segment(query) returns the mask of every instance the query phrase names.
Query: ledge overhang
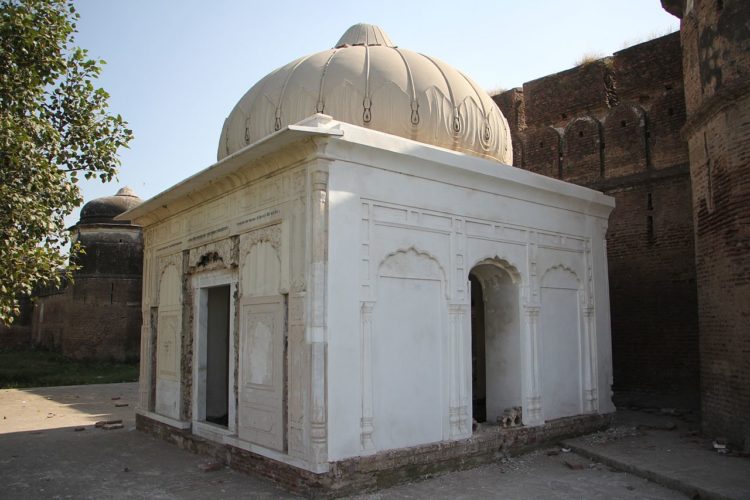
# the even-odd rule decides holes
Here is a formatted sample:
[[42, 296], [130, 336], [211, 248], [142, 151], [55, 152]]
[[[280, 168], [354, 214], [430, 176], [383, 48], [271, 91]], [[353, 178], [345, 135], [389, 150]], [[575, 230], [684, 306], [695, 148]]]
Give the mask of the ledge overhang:
[[[232, 175], [249, 164], [298, 142], [317, 137], [327, 139], [328, 146], [320, 148], [319, 156], [333, 160], [346, 160], [345, 148], [349, 145], [358, 148], [370, 148], [437, 164], [441, 178], [456, 180], [463, 176], [470, 177], [483, 182], [499, 182], [519, 187], [529, 197], [545, 195], [549, 199], [574, 200], [574, 210], [606, 219], [615, 205], [614, 198], [594, 190], [524, 170], [520, 168], [399, 137], [334, 120], [325, 115], [317, 114], [297, 124], [287, 126], [263, 139], [240, 150], [118, 216], [115, 220], [129, 220], [144, 227], [181, 212], [185, 208], [179, 200], [189, 199], [192, 205], [208, 200], [200, 193], [224, 177]], [[420, 172], [411, 174], [428, 177], [429, 172]], [[394, 165], [393, 170], [400, 170], [402, 166]]]

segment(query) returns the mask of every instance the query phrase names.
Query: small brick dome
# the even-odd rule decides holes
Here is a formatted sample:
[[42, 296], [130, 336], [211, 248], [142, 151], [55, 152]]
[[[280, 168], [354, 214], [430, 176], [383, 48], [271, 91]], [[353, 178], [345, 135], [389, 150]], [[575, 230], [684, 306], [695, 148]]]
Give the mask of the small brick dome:
[[114, 196], [101, 197], [88, 202], [81, 208], [79, 224], [95, 224], [99, 223], [122, 224], [129, 224], [129, 221], [117, 221], [113, 218], [136, 206], [142, 203], [142, 199], [136, 195], [134, 191], [128, 187], [124, 187], [117, 192]]

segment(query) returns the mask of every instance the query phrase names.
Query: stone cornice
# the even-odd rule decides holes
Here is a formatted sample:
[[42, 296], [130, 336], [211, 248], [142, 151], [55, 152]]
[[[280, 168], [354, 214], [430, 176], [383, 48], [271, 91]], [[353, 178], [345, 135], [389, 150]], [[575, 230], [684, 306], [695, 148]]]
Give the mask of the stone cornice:
[[[130, 220], [134, 223], [146, 227], [183, 211], [188, 208], [209, 200], [251, 181], [265, 176], [292, 163], [313, 157], [320, 145], [310, 138], [318, 136], [338, 136], [342, 133], [330, 119], [324, 115], [316, 115], [296, 125], [291, 125], [225, 158], [211, 166], [191, 176], [150, 199], [116, 217], [116, 220]], [[294, 148], [286, 147], [295, 144]]]
[[[118, 217], [131, 220], [145, 227], [226, 193], [243, 185], [271, 174], [290, 165], [315, 158], [366, 164], [376, 167], [474, 189], [527, 197], [540, 203], [571, 209], [570, 200], [574, 199], [574, 210], [606, 219], [614, 206], [614, 200], [600, 192], [530, 172], [494, 161], [463, 154], [384, 133], [332, 120], [324, 115], [315, 115], [304, 121], [287, 127], [259, 142], [249, 146], [183, 181]], [[374, 149], [384, 154], [374, 156], [370, 153]], [[396, 161], [382, 161], [389, 157]]]

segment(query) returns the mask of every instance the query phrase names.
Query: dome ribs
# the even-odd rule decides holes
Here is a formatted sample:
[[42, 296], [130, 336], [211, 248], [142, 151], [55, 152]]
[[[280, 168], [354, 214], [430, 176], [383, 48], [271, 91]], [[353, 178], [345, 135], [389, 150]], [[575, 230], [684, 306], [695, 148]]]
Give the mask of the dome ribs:
[[460, 111], [457, 104], [451, 83], [440, 64], [431, 57], [420, 53], [420, 55], [428, 60], [438, 69], [444, 80], [449, 93], [449, 97], [453, 108], [453, 114], [451, 127], [454, 136], [458, 136], [462, 129]]
[[327, 73], [329, 67], [334, 57], [337, 53], [339, 49], [334, 48], [331, 53], [322, 69], [320, 84], [319, 89], [319, 93], [318, 100], [316, 106], [316, 112], [323, 113], [325, 108], [324, 90], [324, 86]]
[[335, 47], [299, 58], [275, 70], [259, 81], [246, 93], [232, 111], [224, 124], [217, 157], [221, 159], [315, 113], [324, 113], [339, 121], [466, 154], [507, 162], [510, 154], [509, 131], [506, 120], [486, 92], [466, 75], [439, 59], [395, 46], [384, 31], [376, 26], [360, 24], [348, 28]]
[[298, 60], [298, 61], [290, 71], [286, 77], [277, 105], [275, 115], [274, 131], [280, 130], [281, 126], [282, 108], [282, 104], [286, 94], [286, 90], [289, 82], [297, 68], [303, 63], [309, 59], [316, 54], [311, 54]]
[[463, 72], [457, 70], [458, 74], [461, 75], [474, 91], [476, 99], [480, 104], [484, 121], [483, 127], [479, 134], [480, 143], [485, 150], [489, 149], [489, 145], [491, 138], [491, 129], [489, 121], [489, 114], [485, 106], [484, 100], [482, 99], [481, 94], [472, 80], [466, 76]]
[[363, 123], [370, 123], [371, 119], [371, 104], [372, 106], [370, 91], [370, 55], [369, 46], [365, 44], [365, 96], [363, 102]]
[[411, 90], [411, 123], [414, 127], [419, 124], [419, 114], [418, 110], [419, 106], [414, 82], [413, 73], [409, 64], [401, 50], [398, 48], [394, 47], [394, 49], [399, 55], [404, 63], [409, 83], [409, 87]]

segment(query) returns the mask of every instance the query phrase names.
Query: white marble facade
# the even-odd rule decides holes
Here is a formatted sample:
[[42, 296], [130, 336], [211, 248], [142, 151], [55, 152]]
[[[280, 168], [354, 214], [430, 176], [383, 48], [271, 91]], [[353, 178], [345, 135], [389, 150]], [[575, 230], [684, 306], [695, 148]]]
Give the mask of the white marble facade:
[[[288, 125], [123, 215], [144, 226], [145, 252], [140, 415], [315, 472], [326, 472], [331, 462], [386, 450], [469, 438], [472, 428], [472, 337], [470, 273], [482, 286], [484, 312], [486, 419], [492, 423], [506, 408], [521, 407], [523, 425], [536, 426], [561, 417], [614, 411], [610, 388], [612, 376], [605, 232], [613, 201], [602, 194], [502, 164], [341, 122], [319, 113], [296, 125]], [[228, 362], [210, 362], [212, 345], [212, 327], [227, 332]], [[223, 325], [216, 328], [210, 290], [218, 288], [230, 300]], [[226, 421], [209, 421], [213, 405], [226, 409]], [[218, 398], [210, 396], [218, 388], [227, 393]]]

